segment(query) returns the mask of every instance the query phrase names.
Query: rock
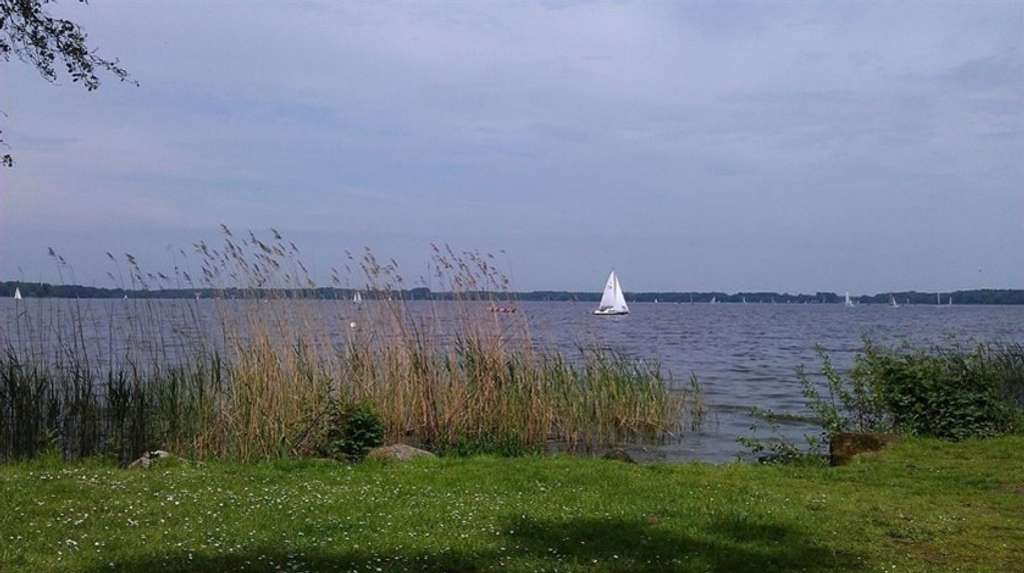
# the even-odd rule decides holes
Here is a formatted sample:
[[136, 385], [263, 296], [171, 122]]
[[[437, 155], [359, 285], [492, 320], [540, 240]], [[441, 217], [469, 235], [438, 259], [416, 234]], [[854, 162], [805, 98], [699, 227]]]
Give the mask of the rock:
[[637, 463], [628, 453], [624, 448], [614, 448], [605, 453], [602, 457], [602, 459], [618, 461], [633, 464]]
[[437, 457], [433, 453], [403, 444], [394, 444], [394, 445], [379, 447], [370, 450], [367, 455], [367, 459], [382, 461], [388, 461], [403, 462], [418, 458], [433, 458]]
[[830, 442], [830, 465], [839, 466], [849, 463], [856, 455], [869, 452], [875, 452], [880, 450], [896, 439], [894, 435], [878, 433], [866, 433], [842, 432], [833, 436]]
[[129, 470], [139, 468], [144, 469], [149, 468], [152, 464], [158, 460], [163, 460], [175, 458], [176, 456], [164, 450], [154, 450], [146, 453], [141, 457], [128, 465]]

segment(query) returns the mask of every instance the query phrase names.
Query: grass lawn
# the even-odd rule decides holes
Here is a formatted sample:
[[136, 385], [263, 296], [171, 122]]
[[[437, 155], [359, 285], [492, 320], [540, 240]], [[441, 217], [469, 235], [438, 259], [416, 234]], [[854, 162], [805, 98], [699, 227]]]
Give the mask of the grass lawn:
[[775, 571], [1024, 571], [1024, 437], [955, 443], [909, 440], [843, 468], [684, 464], [639, 466], [572, 457], [500, 459], [484, 458], [425, 460], [402, 465], [345, 465], [310, 460], [253, 465], [164, 463], [148, 470], [121, 470], [97, 461], [71, 465], [45, 461], [0, 467], [0, 572], [27, 571], [459, 571], [703, 571], [765, 573]]

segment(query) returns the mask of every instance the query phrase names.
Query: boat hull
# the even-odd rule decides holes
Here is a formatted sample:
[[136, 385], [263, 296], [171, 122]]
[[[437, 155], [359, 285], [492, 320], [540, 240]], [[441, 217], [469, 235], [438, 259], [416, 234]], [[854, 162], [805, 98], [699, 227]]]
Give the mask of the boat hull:
[[613, 309], [603, 310], [598, 309], [593, 311], [593, 314], [599, 316], [606, 316], [625, 315], [629, 314], [629, 310], [617, 310]]

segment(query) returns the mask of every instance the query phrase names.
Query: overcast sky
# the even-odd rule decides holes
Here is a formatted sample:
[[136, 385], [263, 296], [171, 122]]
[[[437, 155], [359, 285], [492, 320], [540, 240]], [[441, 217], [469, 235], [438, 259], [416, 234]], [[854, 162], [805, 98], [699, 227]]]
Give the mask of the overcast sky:
[[627, 290], [750, 289], [863, 292], [1024, 286], [1024, 2], [892, 3], [528, 2], [133, 2], [94, 0], [85, 7], [66, 0], [51, 10], [80, 22], [102, 55], [119, 58], [141, 86], [108, 82], [91, 94], [66, 80], [54, 87], [20, 61], [0, 65], [0, 121], [17, 166], [0, 172], [0, 279], [56, 280], [45, 250], [51, 245], [74, 263], [78, 282], [106, 284], [103, 252], [133, 252], [150, 267], [170, 267], [168, 248], [211, 236], [219, 222], [238, 228], [279, 228], [298, 243], [322, 279], [345, 250], [371, 246], [418, 276], [433, 240], [468, 249], [504, 251], [515, 289], [601, 289], [608, 270], [616, 267]]

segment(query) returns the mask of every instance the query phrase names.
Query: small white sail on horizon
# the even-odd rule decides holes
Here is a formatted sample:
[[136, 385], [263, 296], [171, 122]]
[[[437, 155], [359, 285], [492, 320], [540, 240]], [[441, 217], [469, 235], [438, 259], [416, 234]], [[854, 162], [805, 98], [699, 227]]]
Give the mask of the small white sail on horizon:
[[845, 306], [849, 307], [853, 307], [854, 303], [851, 298], [848, 290], [845, 294], [845, 298], [844, 302]]
[[361, 304], [363, 299], [362, 299], [360, 291], [356, 291], [353, 296], [352, 300], [356, 305]]
[[597, 309], [592, 312], [596, 315], [623, 315], [629, 313], [629, 309], [624, 297], [621, 285], [615, 272], [613, 270], [609, 276], [604, 289], [601, 300]]
[[894, 295], [890, 295], [890, 305], [894, 308], [899, 308], [900, 306], [897, 302]]
[[714, 295], [710, 301], [711, 304], [716, 304], [717, 302], [717, 297], [715, 296]]
[[14, 300], [23, 300], [22, 293], [21, 295], [20, 288], [16, 287], [16, 289], [14, 295]]

